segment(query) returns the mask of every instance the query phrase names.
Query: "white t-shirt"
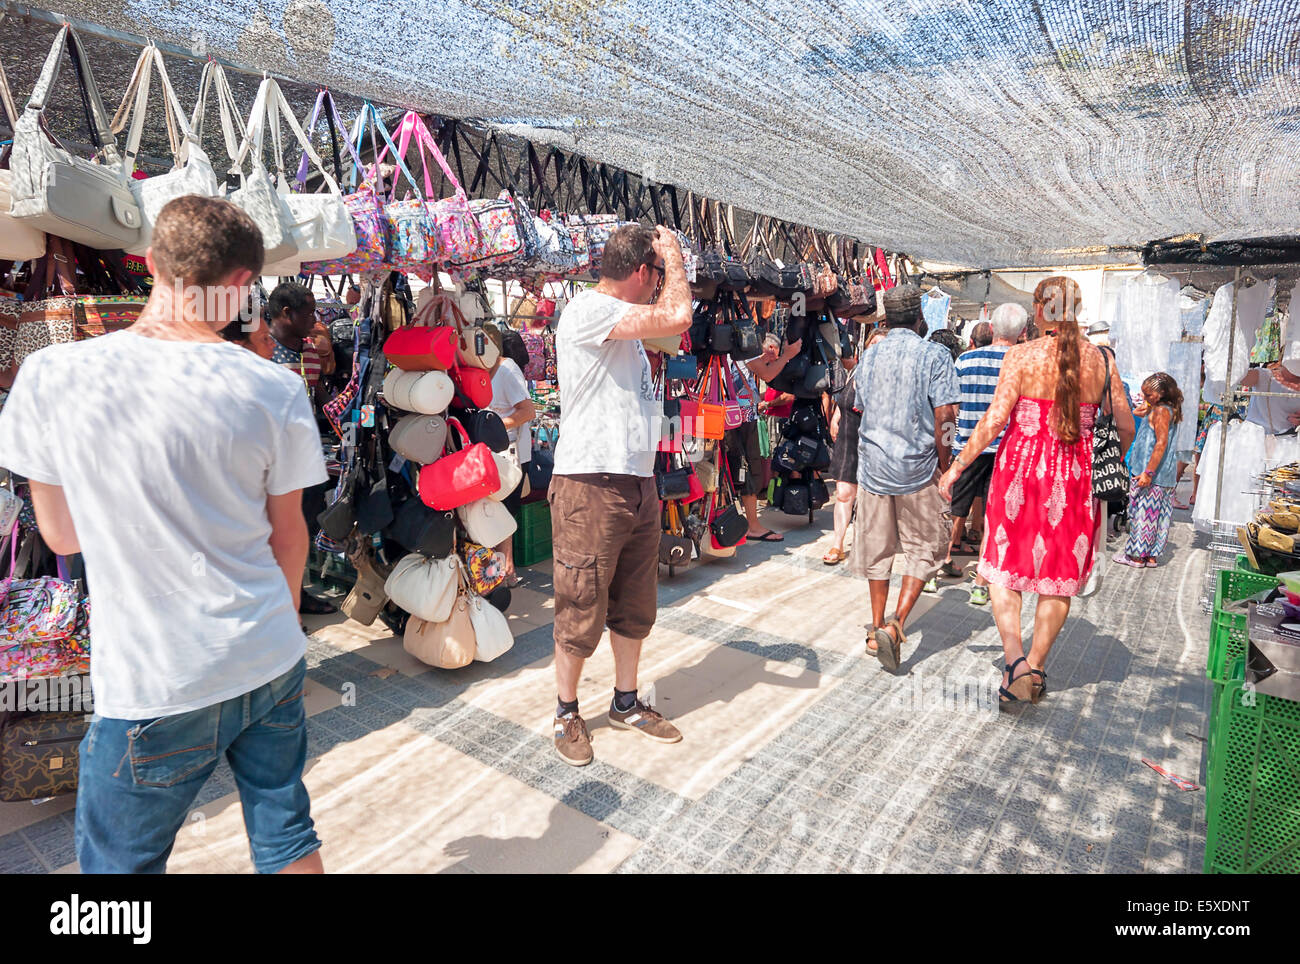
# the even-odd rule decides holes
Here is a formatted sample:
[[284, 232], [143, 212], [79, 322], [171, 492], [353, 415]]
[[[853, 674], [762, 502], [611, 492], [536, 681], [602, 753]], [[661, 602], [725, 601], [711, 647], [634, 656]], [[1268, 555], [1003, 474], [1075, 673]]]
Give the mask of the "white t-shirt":
[[[514, 361], [504, 357], [491, 381], [492, 395], [491, 410], [504, 417], [508, 414], [520, 403], [531, 398], [523, 373]], [[517, 444], [517, 450], [520, 463], [527, 463], [531, 458], [531, 422], [515, 428], [507, 429], [510, 441]]]
[[607, 340], [610, 333], [633, 305], [595, 290], [585, 290], [572, 299], [561, 314], [555, 331], [561, 414], [559, 437], [556, 447], [554, 473], [561, 475], [604, 473], [651, 477], [661, 426], [662, 408], [655, 396], [651, 366], [640, 339]]
[[98, 715], [131, 720], [171, 715], [205, 707], [256, 689], [288, 671], [305, 653], [305, 642], [284, 576], [271, 550], [266, 498], [327, 481], [318, 431], [299, 376], [235, 344], [162, 341], [126, 331], [36, 352], [24, 362], [0, 417], [0, 465], [36, 481], [62, 486], [84, 557], [91, 596], [91, 681]]

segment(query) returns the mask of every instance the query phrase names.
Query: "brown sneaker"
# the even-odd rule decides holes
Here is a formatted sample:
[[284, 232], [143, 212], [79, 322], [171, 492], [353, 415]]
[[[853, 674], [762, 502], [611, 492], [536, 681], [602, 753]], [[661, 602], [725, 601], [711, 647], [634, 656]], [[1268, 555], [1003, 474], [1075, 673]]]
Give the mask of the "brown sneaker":
[[554, 739], [556, 750], [563, 761], [573, 766], [584, 766], [592, 762], [594, 756], [587, 727], [583, 719], [574, 712], [554, 720], [555, 734]]
[[659, 713], [638, 699], [632, 708], [626, 712], [619, 712], [611, 705], [609, 719], [612, 726], [637, 731], [651, 739], [663, 743], [675, 743], [683, 739], [680, 731]]

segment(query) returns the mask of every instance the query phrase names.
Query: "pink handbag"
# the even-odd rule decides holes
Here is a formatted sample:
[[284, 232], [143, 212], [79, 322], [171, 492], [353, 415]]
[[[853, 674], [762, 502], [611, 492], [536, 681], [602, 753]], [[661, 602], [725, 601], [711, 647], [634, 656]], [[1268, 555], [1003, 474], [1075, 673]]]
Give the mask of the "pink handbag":
[[451, 198], [426, 202], [437, 237], [438, 255], [437, 262], [448, 268], [457, 269], [476, 263], [483, 258], [483, 238], [474, 211], [462, 186], [454, 174], [425, 123], [416, 111], [408, 111], [403, 117], [399, 131], [396, 150], [399, 157], [404, 157], [413, 136], [421, 159], [426, 198], [431, 198], [434, 191], [425, 154], [432, 156], [455, 191]]
[[[78, 650], [84, 648], [84, 630], [78, 635], [78, 624], [89, 618], [88, 604], [83, 604], [78, 586], [66, 578], [62, 557], [59, 561], [60, 578], [15, 579], [19, 527], [16, 521], [9, 537], [11, 545], [11, 570], [0, 588], [0, 681], [20, 680], [62, 673], [79, 661]], [[70, 647], [68, 642], [75, 639], [80, 642]]]

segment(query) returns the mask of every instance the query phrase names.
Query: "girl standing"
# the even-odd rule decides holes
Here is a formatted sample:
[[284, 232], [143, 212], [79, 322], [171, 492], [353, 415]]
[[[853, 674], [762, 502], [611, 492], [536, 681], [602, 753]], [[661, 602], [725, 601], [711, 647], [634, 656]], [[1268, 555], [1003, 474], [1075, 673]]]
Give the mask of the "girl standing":
[[1175, 380], [1168, 373], [1160, 372], [1148, 377], [1141, 385], [1143, 403], [1135, 414], [1145, 417], [1136, 434], [1130, 455], [1130, 465], [1142, 470], [1132, 477], [1129, 510], [1129, 535], [1126, 548], [1114, 557], [1116, 562], [1136, 567], [1156, 567], [1166, 545], [1173, 508], [1173, 495], [1176, 482], [1176, 455], [1170, 444], [1174, 427], [1181, 419], [1183, 396]]

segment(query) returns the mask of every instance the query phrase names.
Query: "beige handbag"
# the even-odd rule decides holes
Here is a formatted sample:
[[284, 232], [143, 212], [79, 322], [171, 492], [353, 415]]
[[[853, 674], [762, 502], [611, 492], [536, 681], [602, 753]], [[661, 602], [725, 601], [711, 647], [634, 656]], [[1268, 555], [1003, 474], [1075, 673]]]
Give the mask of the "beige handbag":
[[679, 353], [682, 346], [683, 335], [676, 335], [642, 339], [644, 345], [647, 349], [671, 356]]
[[432, 622], [413, 616], [408, 621], [403, 637], [403, 646], [406, 651], [425, 664], [444, 669], [457, 669], [470, 664], [475, 659], [476, 639], [470, 597], [463, 575], [458, 568], [458, 590], [449, 614], [444, 621]]
[[490, 547], [498, 546], [515, 533], [517, 525], [510, 513], [503, 505], [490, 499], [484, 498], [460, 507], [456, 510], [461, 522], [472, 540], [482, 545]]
[[442, 415], [455, 397], [455, 387], [448, 375], [441, 371], [407, 372], [395, 368], [386, 375], [381, 389], [385, 403], [400, 410], [428, 415]]
[[[46, 253], [46, 236], [44, 232], [22, 221], [13, 218], [8, 214], [12, 198], [10, 187], [11, 176], [8, 166], [9, 146], [0, 152], [0, 260], [24, 261], [40, 258]], [[17, 113], [2, 65], [0, 65], [0, 100], [11, 130], [17, 126]]]
[[393, 603], [413, 616], [435, 622], [447, 619], [456, 595], [459, 573], [458, 560], [455, 556], [439, 559], [426, 557], [418, 553], [412, 553], [399, 560], [384, 583], [384, 590]]
[[513, 445], [508, 451], [500, 453], [494, 452], [492, 456], [497, 468], [501, 484], [499, 489], [490, 496], [493, 501], [502, 502], [518, 487], [523, 479], [523, 472], [518, 459], [517, 451]]
[[436, 415], [422, 415], [414, 414], [401, 417], [390, 431], [388, 441], [393, 450], [407, 460], [421, 466], [431, 464], [443, 454], [447, 437], [447, 424], [443, 417]]

